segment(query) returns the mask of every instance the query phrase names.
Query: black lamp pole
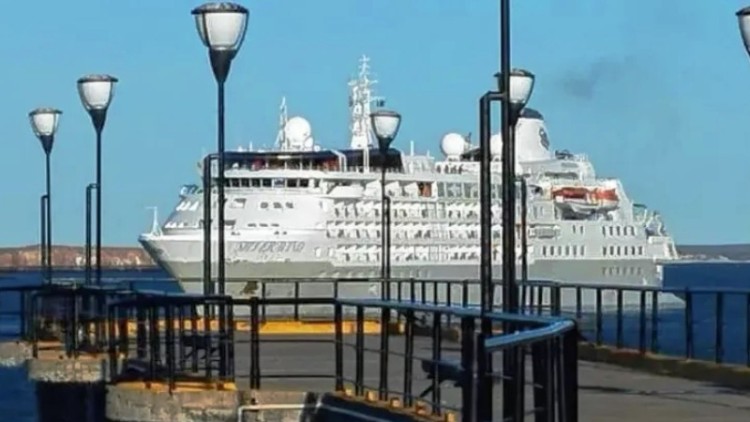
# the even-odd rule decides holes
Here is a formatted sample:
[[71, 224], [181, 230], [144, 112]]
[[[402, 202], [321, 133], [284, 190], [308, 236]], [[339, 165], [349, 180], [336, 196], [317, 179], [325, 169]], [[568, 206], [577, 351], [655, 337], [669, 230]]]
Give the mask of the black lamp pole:
[[81, 78], [77, 81], [79, 95], [84, 106], [90, 116], [96, 135], [96, 192], [95, 203], [96, 225], [95, 231], [96, 243], [96, 252], [95, 277], [97, 286], [101, 284], [102, 274], [102, 261], [101, 257], [102, 243], [102, 221], [101, 217], [102, 211], [101, 197], [102, 189], [102, 132], [105, 126], [108, 108], [113, 97], [115, 85], [119, 80], [111, 75], [100, 74], [98, 75], [88, 75]]
[[[217, 162], [218, 170], [217, 184], [218, 192], [217, 215], [218, 247], [217, 253], [218, 263], [217, 281], [219, 289], [218, 294], [225, 294], [225, 232], [224, 228], [225, 214], [225, 176], [224, 172], [225, 132], [225, 83], [228, 77], [232, 61], [239, 50], [246, 35], [248, 11], [245, 7], [234, 3], [218, 2], [205, 4], [196, 8], [192, 12], [195, 18], [199, 35], [204, 45], [209, 48], [209, 55], [211, 67], [217, 83], [218, 115], [218, 129], [217, 138], [218, 158]], [[206, 221], [204, 216], [204, 227], [209, 226], [204, 231], [204, 256], [204, 260], [208, 260], [208, 278], [203, 282], [211, 284], [210, 264], [211, 260], [210, 251], [210, 236], [211, 220]], [[213, 285], [205, 289], [205, 291], [213, 292]], [[208, 195], [204, 194], [204, 200], [211, 197], [209, 189]]]
[[47, 224], [47, 194], [43, 194], [40, 198], [40, 269], [42, 273], [43, 280], [48, 284], [50, 281], [47, 274]]
[[92, 282], [92, 232], [92, 224], [91, 220], [92, 216], [92, 190], [95, 190], [97, 186], [95, 183], [91, 183], [86, 187], [85, 210], [85, 284], [89, 286]]
[[[371, 113], [370, 122], [373, 132], [378, 142], [378, 147], [380, 158], [381, 178], [381, 297], [383, 301], [391, 299], [390, 266], [390, 248], [391, 234], [390, 199], [386, 193], [386, 171], [388, 164], [388, 154], [390, 147], [398, 132], [401, 121], [401, 114], [391, 110], [380, 109]], [[380, 357], [379, 396], [381, 400], [386, 400], [388, 395], [388, 349], [389, 345], [388, 330], [390, 323], [390, 311], [383, 308], [381, 316]]]
[[42, 199], [42, 228], [43, 236], [42, 255], [45, 277], [48, 283], [52, 283], [52, 234], [51, 201], [51, 154], [54, 143], [54, 138], [59, 122], [59, 118], [62, 113], [59, 109], [46, 108], [37, 108], [29, 113], [29, 118], [34, 132], [41, 144], [45, 155], [45, 180], [46, 192]]

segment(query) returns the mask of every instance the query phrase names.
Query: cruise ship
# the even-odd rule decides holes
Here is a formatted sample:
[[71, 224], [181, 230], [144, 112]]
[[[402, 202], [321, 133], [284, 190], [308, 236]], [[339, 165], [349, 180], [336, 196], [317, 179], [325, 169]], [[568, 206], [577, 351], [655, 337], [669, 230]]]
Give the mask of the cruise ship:
[[[301, 116], [288, 117], [285, 99], [280, 107], [279, 130], [273, 150], [242, 148], [227, 153], [225, 172], [225, 233], [227, 293], [236, 296], [264, 295], [287, 297], [292, 295], [290, 283], [262, 281], [256, 279], [378, 277], [380, 272], [381, 188], [380, 171], [387, 167], [386, 192], [392, 203], [391, 277], [440, 280], [478, 279], [480, 258], [479, 223], [478, 148], [467, 134], [449, 133], [437, 140], [443, 157], [415, 153], [413, 141], [407, 152], [394, 147], [381, 157], [375, 142], [369, 117], [370, 111], [384, 106], [385, 99], [374, 95], [368, 57], [360, 58], [358, 75], [349, 82], [350, 142], [348, 148], [330, 149], [314, 142], [310, 123]], [[662, 264], [677, 259], [676, 247], [659, 214], [631, 200], [619, 179], [597, 177], [592, 163], [585, 155], [550, 150], [550, 141], [542, 113], [526, 107], [516, 126], [516, 174], [525, 178], [527, 193], [527, 258], [529, 279], [606, 285], [662, 286]], [[157, 263], [178, 280], [186, 292], [203, 293], [203, 191], [198, 185], [185, 185], [180, 192], [178, 204], [165, 222], [140, 236], [140, 242]], [[499, 280], [501, 273], [501, 135], [496, 133], [491, 140], [493, 180], [493, 273]], [[340, 290], [341, 296], [380, 296], [379, 282]], [[330, 294], [330, 288], [311, 280], [302, 284], [303, 295]], [[212, 235], [213, 271], [216, 276], [216, 226]], [[217, 176], [218, 168], [204, 169], [198, 163], [199, 174], [206, 170]], [[592, 305], [593, 294], [584, 294], [585, 306]], [[521, 241], [517, 241], [517, 255], [520, 275]], [[478, 301], [478, 291], [470, 290], [470, 301]], [[566, 293], [563, 305], [570, 305], [571, 295]], [[522, 227], [517, 223], [516, 236], [520, 239]], [[605, 295], [605, 301], [614, 301], [613, 295]], [[519, 200], [516, 216], [521, 222]], [[216, 191], [212, 211], [216, 215]], [[460, 286], [452, 297], [460, 298]]]

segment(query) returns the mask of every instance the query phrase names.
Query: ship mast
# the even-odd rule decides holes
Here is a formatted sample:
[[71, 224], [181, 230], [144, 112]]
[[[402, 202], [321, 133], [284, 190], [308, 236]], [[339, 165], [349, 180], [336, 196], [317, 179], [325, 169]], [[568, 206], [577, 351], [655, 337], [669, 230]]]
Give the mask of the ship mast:
[[282, 97], [281, 103], [279, 107], [279, 128], [276, 140], [276, 146], [278, 150], [283, 151], [287, 150], [289, 146], [285, 131], [285, 127], [287, 123], [288, 119], [287, 109], [286, 102], [286, 98]]
[[372, 131], [370, 121], [371, 104], [374, 102], [376, 107], [383, 107], [385, 103], [385, 98], [373, 96], [371, 87], [379, 81], [370, 79], [370, 74], [369, 57], [362, 55], [359, 61], [359, 70], [357, 79], [349, 81], [350, 93], [349, 98], [351, 139], [350, 146], [353, 149], [362, 149], [367, 150], [374, 144], [372, 136]]

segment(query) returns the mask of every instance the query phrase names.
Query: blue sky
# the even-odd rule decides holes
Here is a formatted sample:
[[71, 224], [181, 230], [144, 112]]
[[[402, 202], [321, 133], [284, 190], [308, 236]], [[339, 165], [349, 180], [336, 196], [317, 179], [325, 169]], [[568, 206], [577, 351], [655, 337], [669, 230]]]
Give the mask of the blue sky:
[[[513, 65], [534, 71], [538, 80], [531, 104], [545, 115], [553, 148], [588, 153], [601, 176], [620, 176], [631, 196], [661, 211], [679, 243], [750, 242], [749, 148], [750, 64], [739, 37], [734, 12], [750, 1], [556, 0], [513, 1], [512, 31]], [[3, 199], [0, 214], [1, 245], [35, 244], [38, 238], [38, 199], [43, 190], [43, 153], [29, 126], [26, 113], [37, 106], [50, 105], [64, 110], [53, 154], [54, 242], [82, 244], [85, 185], [94, 179], [94, 132], [76, 93], [75, 80], [85, 73], [110, 73], [121, 78], [104, 133], [104, 244], [135, 245], [138, 234], [150, 227], [149, 205], [157, 205], [163, 218], [174, 206], [181, 183], [198, 183], [195, 161], [215, 147], [215, 86], [204, 48], [198, 40], [190, 11], [200, 1], [166, 1], [38, 0], [7, 3], [0, 18], [0, 52], [4, 60], [1, 98], [0, 187]], [[408, 151], [408, 140], [414, 140], [418, 150], [439, 154], [439, 137], [448, 130], [477, 133], [476, 99], [493, 84], [498, 62], [498, 1], [298, 0], [274, 1], [242, 1], [251, 11], [248, 35], [229, 77], [227, 99], [227, 145], [272, 145], [276, 133], [278, 102], [286, 94], [290, 112], [310, 119], [316, 141], [330, 147], [343, 147], [348, 143], [346, 81], [356, 70], [358, 56], [370, 55], [382, 95], [405, 116], [397, 145]]]

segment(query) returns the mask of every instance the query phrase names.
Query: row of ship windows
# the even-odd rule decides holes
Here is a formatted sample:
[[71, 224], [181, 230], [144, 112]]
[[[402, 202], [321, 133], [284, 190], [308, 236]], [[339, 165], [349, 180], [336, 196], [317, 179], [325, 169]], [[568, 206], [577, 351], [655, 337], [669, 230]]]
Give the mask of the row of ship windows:
[[305, 179], [283, 178], [224, 178], [224, 185], [227, 187], [240, 187], [247, 188], [251, 187], [260, 188], [298, 188], [319, 187], [319, 179]]
[[[479, 260], [479, 253], [464, 251], [429, 253], [419, 253], [408, 250], [391, 250], [391, 259], [396, 262], [405, 261], [475, 261]], [[346, 262], [380, 262], [380, 253], [379, 252], [338, 252], [337, 254], [339, 259]], [[495, 250], [493, 253], [493, 261], [501, 260], [501, 251]], [[316, 250], [316, 256], [320, 257], [323, 253]]]
[[643, 269], [640, 267], [627, 266], [629, 267], [611, 266], [613, 267], [602, 267], [602, 276], [610, 276], [643, 275]]
[[613, 226], [602, 226], [602, 236], [635, 236], [636, 232], [635, 227], [631, 226]]
[[585, 256], [586, 249], [584, 245], [580, 245], [550, 246], [543, 245], [541, 248], [541, 256], [550, 256], [548, 257], [557, 256]]
[[613, 246], [602, 246], [602, 256], [639, 256], [644, 254], [644, 246]]

